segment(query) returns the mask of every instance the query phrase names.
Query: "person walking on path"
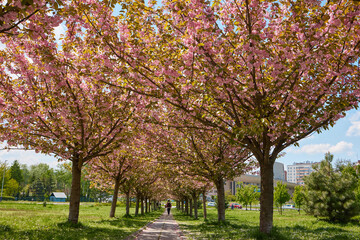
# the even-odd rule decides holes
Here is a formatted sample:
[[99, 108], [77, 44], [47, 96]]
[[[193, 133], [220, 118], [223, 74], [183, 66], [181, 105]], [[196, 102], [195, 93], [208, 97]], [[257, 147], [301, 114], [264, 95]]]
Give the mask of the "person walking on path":
[[170, 201], [169, 199], [165, 206], [166, 209], [167, 207], [167, 212], [169, 216], [170, 212], [172, 206]]

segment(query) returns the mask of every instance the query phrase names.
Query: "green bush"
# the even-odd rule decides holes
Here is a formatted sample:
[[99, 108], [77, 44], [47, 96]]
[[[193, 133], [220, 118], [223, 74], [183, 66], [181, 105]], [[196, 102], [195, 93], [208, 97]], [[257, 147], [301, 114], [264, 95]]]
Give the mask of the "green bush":
[[354, 191], [357, 186], [357, 179], [351, 174], [345, 171], [343, 172], [336, 171], [332, 166], [333, 155], [327, 153], [324, 160], [319, 164], [314, 167], [315, 171], [305, 178], [305, 183], [307, 188], [305, 212], [306, 211], [316, 217], [323, 217], [332, 222], [347, 222], [359, 213], [359, 204], [356, 200], [355, 191]]
[[15, 201], [15, 197], [9, 196], [3, 196], [2, 199], [4, 201]]

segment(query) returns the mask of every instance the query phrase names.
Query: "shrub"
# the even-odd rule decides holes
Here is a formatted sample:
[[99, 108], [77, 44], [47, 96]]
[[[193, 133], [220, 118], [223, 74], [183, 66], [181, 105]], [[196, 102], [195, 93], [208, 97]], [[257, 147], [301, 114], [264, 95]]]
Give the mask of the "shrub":
[[315, 171], [305, 178], [305, 182], [307, 189], [305, 211], [317, 217], [323, 217], [332, 222], [338, 221], [339, 222], [348, 222], [351, 218], [359, 213], [359, 204], [356, 200], [355, 191], [354, 191], [357, 186], [357, 178], [347, 172], [336, 172], [332, 166], [333, 155], [327, 153], [324, 160], [318, 165], [314, 167]]
[[4, 201], [15, 201], [15, 197], [9, 196], [3, 196], [2, 199]]

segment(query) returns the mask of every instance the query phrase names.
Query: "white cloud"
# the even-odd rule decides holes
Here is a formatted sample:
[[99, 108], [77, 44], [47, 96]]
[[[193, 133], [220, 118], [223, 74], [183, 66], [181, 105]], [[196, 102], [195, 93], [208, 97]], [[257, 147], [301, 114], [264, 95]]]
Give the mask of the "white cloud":
[[360, 111], [355, 112], [353, 115], [352, 114], [349, 118], [349, 120], [352, 122], [360, 121]]
[[351, 124], [346, 133], [346, 136], [360, 136], [360, 111], [358, 111], [349, 117], [349, 119]]
[[291, 148], [287, 151], [295, 153], [301, 153], [314, 154], [330, 152], [331, 153], [338, 153], [351, 151], [353, 147], [353, 145], [354, 144], [343, 141], [341, 141], [335, 145], [327, 144], [311, 144], [298, 148]]
[[345, 152], [352, 150], [353, 144], [354, 143], [350, 143], [343, 141], [342, 141], [338, 143], [334, 146], [331, 146], [328, 151], [332, 153], [336, 153]]
[[360, 136], [360, 121], [351, 121], [351, 125], [348, 129], [346, 133], [346, 136]]

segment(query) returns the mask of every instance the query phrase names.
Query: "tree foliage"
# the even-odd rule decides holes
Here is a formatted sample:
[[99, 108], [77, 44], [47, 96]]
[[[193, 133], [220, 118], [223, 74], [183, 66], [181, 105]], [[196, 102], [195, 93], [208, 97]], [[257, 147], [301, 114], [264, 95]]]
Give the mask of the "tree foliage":
[[336, 172], [332, 165], [333, 155], [329, 153], [325, 153], [325, 159], [320, 164], [314, 167], [315, 171], [305, 178], [305, 183], [307, 187], [306, 204], [305, 210], [316, 217], [323, 217], [333, 222], [337, 221], [344, 222], [348, 222], [351, 218], [359, 213], [359, 202], [356, 200], [355, 191], [354, 191], [357, 186], [357, 180], [355, 176], [348, 171]]
[[283, 204], [290, 200], [291, 197], [289, 193], [288, 192], [287, 185], [280, 181], [279, 181], [275, 187], [274, 190], [274, 199], [275, 205], [279, 208], [281, 215], [282, 213], [282, 208]]
[[250, 204], [250, 209], [251, 211], [251, 207], [252, 203], [253, 203], [259, 199], [260, 195], [260, 193], [258, 187], [254, 185], [245, 185], [242, 183], [240, 183], [240, 187], [238, 188], [237, 189], [236, 195], [237, 201], [238, 201], [244, 205], [245, 205], [247, 211], [248, 204], [249, 206]]
[[300, 215], [301, 206], [303, 205], [303, 204], [305, 200], [304, 189], [304, 187], [302, 186], [295, 186], [295, 188], [292, 199], [295, 204], [295, 205], [298, 209]]

